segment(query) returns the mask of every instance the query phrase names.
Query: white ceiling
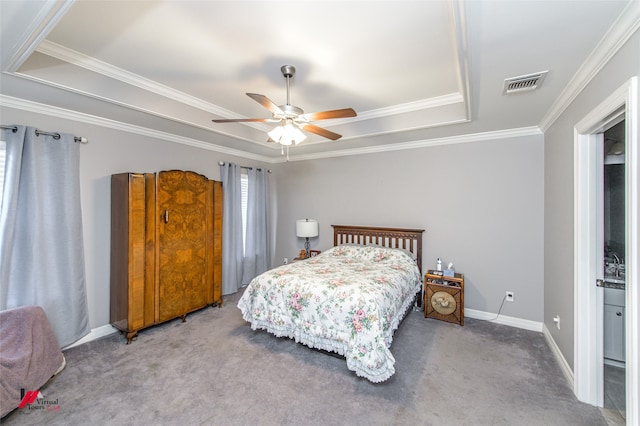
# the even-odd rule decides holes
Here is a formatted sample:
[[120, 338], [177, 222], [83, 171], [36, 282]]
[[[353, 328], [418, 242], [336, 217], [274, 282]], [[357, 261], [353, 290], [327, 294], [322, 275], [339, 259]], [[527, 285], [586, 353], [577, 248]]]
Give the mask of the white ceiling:
[[[298, 69], [291, 83], [291, 103], [309, 112], [354, 107], [358, 117], [320, 121], [313, 123], [344, 136], [336, 142], [312, 134], [290, 154], [300, 158], [377, 150], [393, 149], [432, 139], [478, 133], [537, 129], [570, 86], [614, 23], [632, 1], [525, 1], [290, 1], [0, 1], [2, 30], [0, 100], [3, 104], [19, 104], [18, 99], [72, 111], [71, 117], [140, 132], [144, 129], [171, 136], [174, 141], [196, 144], [267, 161], [281, 161], [279, 146], [266, 143], [268, 130], [275, 124], [257, 123], [213, 124], [212, 118], [271, 117], [270, 113], [244, 94], [248, 92], [263, 94], [279, 105], [286, 104], [286, 84], [279, 67], [290, 63]], [[542, 71], [549, 71], [541, 89], [504, 97], [502, 92], [504, 79]]]

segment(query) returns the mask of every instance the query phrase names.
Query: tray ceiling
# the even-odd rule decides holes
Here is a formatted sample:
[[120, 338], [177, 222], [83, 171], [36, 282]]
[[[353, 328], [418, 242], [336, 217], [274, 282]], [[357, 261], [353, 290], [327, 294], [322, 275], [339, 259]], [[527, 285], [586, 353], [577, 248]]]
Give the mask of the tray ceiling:
[[[280, 105], [285, 104], [286, 86], [279, 67], [288, 63], [298, 69], [291, 83], [291, 103], [309, 112], [352, 107], [359, 116], [313, 123], [343, 135], [339, 141], [330, 141], [308, 133], [308, 139], [290, 152], [300, 156], [345, 150], [392, 149], [399, 144], [465, 134], [537, 127], [540, 122], [626, 6], [628, 1], [554, 2], [524, 1], [350, 1], [294, 2], [252, 1], [68, 1], [64, 2], [0, 2], [2, 25], [2, 82], [0, 89], [4, 99], [21, 99], [68, 110], [123, 126], [152, 130], [267, 160], [282, 158], [278, 144], [266, 144], [267, 132], [275, 125], [264, 123], [214, 124], [212, 118], [270, 117], [270, 113], [246, 96], [246, 92], [261, 93]], [[504, 79], [548, 70], [544, 83], [538, 90], [507, 96], [503, 94]]]

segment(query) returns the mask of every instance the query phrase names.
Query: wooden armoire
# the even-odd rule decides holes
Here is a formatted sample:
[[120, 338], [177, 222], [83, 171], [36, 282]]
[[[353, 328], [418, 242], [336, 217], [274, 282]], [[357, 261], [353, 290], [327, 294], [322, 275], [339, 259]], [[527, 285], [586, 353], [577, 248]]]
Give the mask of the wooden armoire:
[[111, 230], [110, 323], [125, 334], [129, 344], [141, 329], [177, 318], [185, 320], [188, 313], [213, 304], [222, 305], [221, 265], [222, 253], [222, 184], [194, 172], [173, 170], [154, 173], [122, 173], [111, 176]]

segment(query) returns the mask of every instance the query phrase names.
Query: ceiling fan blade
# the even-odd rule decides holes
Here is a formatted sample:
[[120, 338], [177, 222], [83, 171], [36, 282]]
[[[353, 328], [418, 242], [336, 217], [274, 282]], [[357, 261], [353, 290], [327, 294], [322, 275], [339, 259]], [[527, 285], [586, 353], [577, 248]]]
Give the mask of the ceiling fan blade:
[[354, 117], [358, 114], [351, 108], [346, 108], [344, 109], [332, 110], [313, 113], [309, 113], [300, 115], [299, 118], [302, 118], [304, 120], [313, 121], [338, 118]]
[[306, 123], [299, 126], [304, 130], [324, 137], [333, 140], [341, 139], [342, 135], [338, 134], [317, 126], [310, 124]]
[[274, 114], [285, 115], [284, 111], [278, 106], [265, 96], [260, 94], [246, 93], [246, 95], [253, 99], [265, 108]]
[[224, 123], [245, 122], [277, 122], [281, 120], [270, 118], [243, 118], [241, 119], [213, 119], [212, 121], [216, 123]]

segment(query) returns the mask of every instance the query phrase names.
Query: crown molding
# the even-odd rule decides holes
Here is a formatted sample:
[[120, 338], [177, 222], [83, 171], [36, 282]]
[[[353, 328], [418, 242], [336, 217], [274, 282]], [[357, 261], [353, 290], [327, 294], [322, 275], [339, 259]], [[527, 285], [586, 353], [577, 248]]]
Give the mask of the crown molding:
[[239, 157], [272, 164], [290, 161], [300, 161], [387, 152], [436, 146], [492, 140], [537, 135], [542, 135], [540, 128], [536, 126], [446, 137], [360, 148], [336, 150], [312, 154], [290, 155], [288, 159], [284, 157], [269, 157], [250, 153], [194, 139], [100, 117], [0, 94], [0, 106], [56, 117], [140, 135]]
[[0, 94], [0, 106], [17, 109], [21, 110], [84, 123], [140, 135], [203, 149], [263, 162], [270, 163], [274, 162], [273, 158], [246, 152], [194, 139], [130, 124], [70, 110]]
[[592, 80], [640, 27], [640, 1], [631, 0], [617, 19], [583, 64], [540, 122], [539, 127], [544, 132], [550, 128], [554, 123], [575, 100], [578, 96]]
[[43, 40], [37, 48], [36, 51], [68, 63], [105, 76], [129, 85], [137, 87], [141, 89], [179, 102], [210, 113], [231, 118], [243, 118], [243, 117], [228, 110], [193, 96], [192, 96], [136, 74], [127, 71], [115, 66], [52, 42], [48, 40]]
[[464, 100], [462, 95], [458, 92], [449, 94], [417, 101], [410, 102], [391, 106], [362, 112], [359, 112], [356, 117], [345, 119], [333, 119], [330, 125], [338, 125], [343, 123], [366, 120], [380, 118], [394, 115], [407, 113], [440, 107], [463, 102]]
[[65, 0], [63, 1], [54, 1], [44, 2], [39, 12], [30, 25], [25, 31], [20, 41], [15, 44], [13, 53], [7, 65], [3, 71], [13, 73], [22, 65], [44, 40], [49, 33], [58, 23], [73, 4], [75, 0]]
[[[147, 114], [164, 119], [204, 130], [213, 132], [221, 135], [240, 140], [257, 144], [255, 140], [238, 136], [218, 129], [207, 127], [195, 122], [179, 118], [174, 115], [165, 114], [129, 103], [122, 102], [106, 97], [72, 87], [56, 83], [26, 74], [14, 73], [12, 76], [35, 82], [41, 84], [60, 89], [66, 92], [75, 93], [85, 97], [94, 99]], [[268, 130], [268, 128], [263, 129]]]
[[467, 32], [466, 15], [463, 1], [452, 1], [450, 4], [450, 11], [454, 27], [453, 36], [457, 47], [456, 52], [457, 52], [458, 70], [458, 85], [461, 89], [461, 97], [465, 107], [467, 120], [472, 121], [471, 104], [471, 86], [469, 65], [470, 57]]
[[183, 119], [178, 118], [173, 115], [163, 114], [153, 110], [142, 108], [132, 104], [121, 102], [102, 96], [97, 95], [93, 93], [75, 89], [76, 88], [55, 83], [26, 74], [14, 73], [12, 76], [35, 82], [62, 90], [67, 92], [74, 93], [90, 98], [96, 99], [101, 101], [133, 110], [178, 123], [187, 125], [193, 127], [212, 132], [235, 139], [256, 144], [260, 143], [252, 139], [238, 136], [234, 134], [221, 130], [203, 126], [197, 123]]
[[293, 161], [301, 161], [367, 154], [379, 153], [446, 145], [495, 140], [500, 139], [544, 135], [538, 126], [528, 127], [469, 134], [399, 143], [359, 148], [328, 151], [319, 153], [295, 155], [289, 155], [288, 160], [281, 160], [276, 162]]

